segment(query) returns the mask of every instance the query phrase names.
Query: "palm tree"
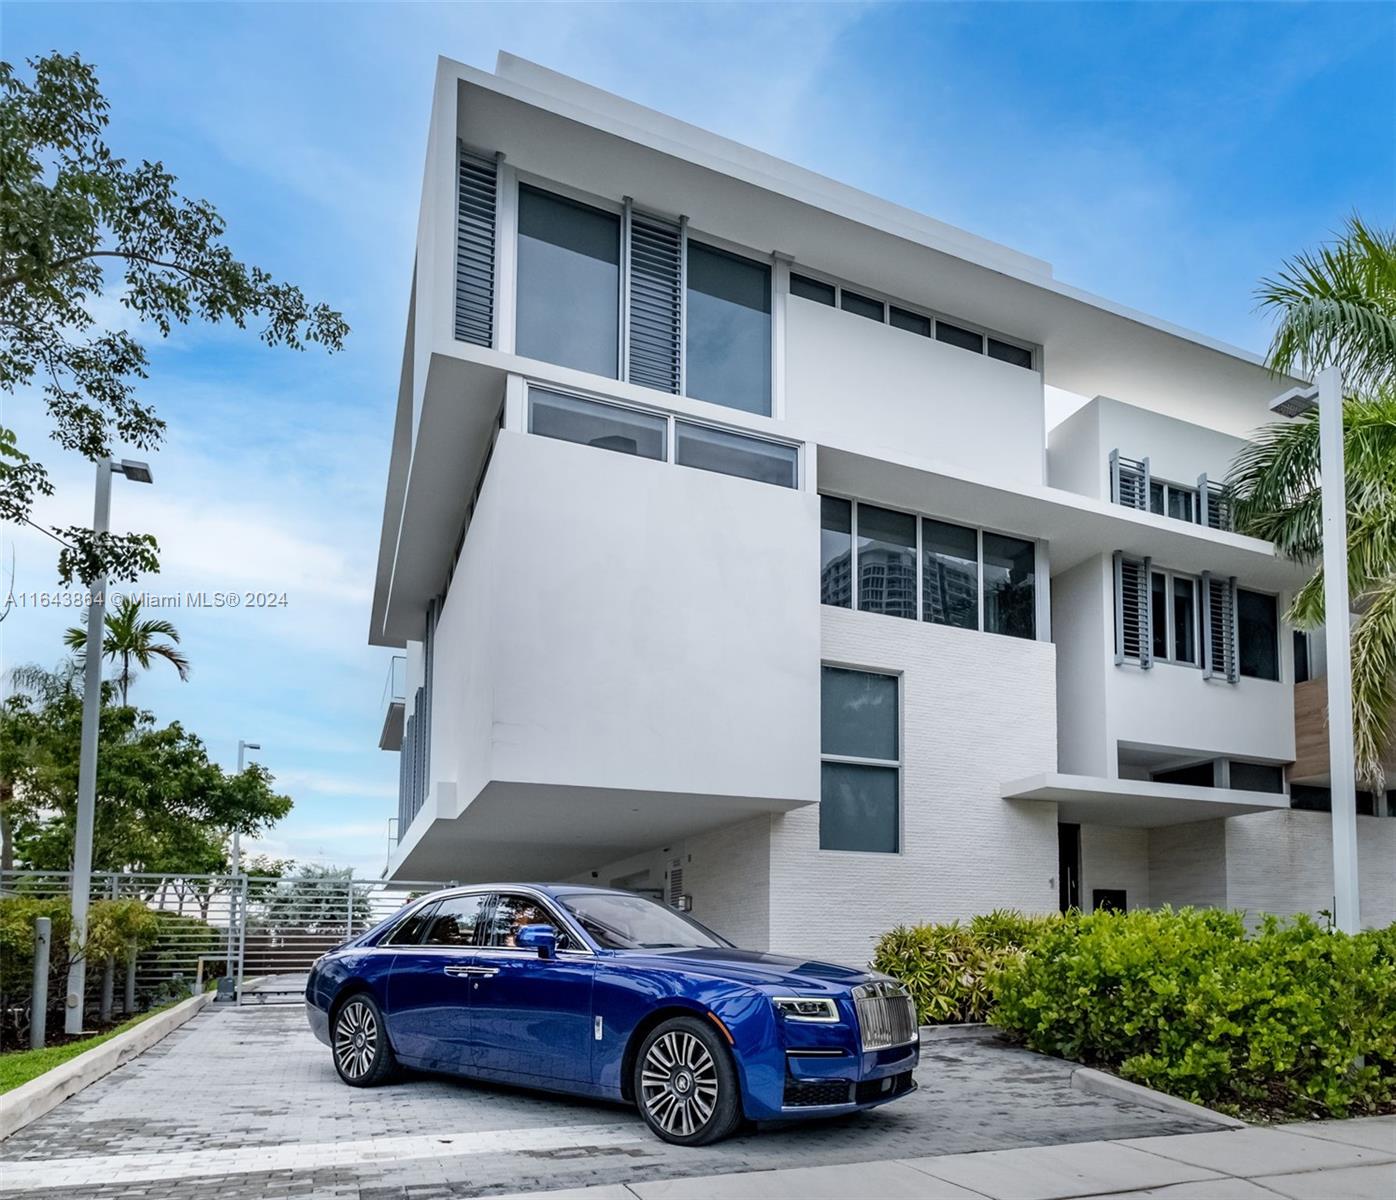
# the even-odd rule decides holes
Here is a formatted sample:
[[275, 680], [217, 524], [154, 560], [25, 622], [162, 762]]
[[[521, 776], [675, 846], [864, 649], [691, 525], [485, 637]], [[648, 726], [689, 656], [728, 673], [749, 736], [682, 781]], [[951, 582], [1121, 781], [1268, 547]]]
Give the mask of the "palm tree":
[[[1344, 431], [1352, 627], [1353, 714], [1357, 774], [1361, 784], [1378, 792], [1386, 786], [1382, 761], [1396, 714], [1396, 232], [1374, 229], [1353, 216], [1333, 243], [1287, 261], [1278, 276], [1262, 281], [1257, 294], [1263, 308], [1279, 316], [1267, 361], [1276, 373], [1311, 373], [1331, 364], [1340, 367], [1345, 385]], [[1238, 531], [1273, 541], [1284, 554], [1303, 562], [1319, 562], [1322, 545], [1318, 420], [1317, 413], [1264, 427], [1235, 459], [1230, 477]], [[1325, 622], [1322, 571], [1319, 567], [1296, 595], [1286, 618], [1297, 627], [1311, 629]]]
[[[156, 657], [167, 660], [176, 670], [181, 680], [187, 680], [190, 668], [188, 661], [176, 648], [181, 638], [172, 623], [162, 618], [142, 619], [140, 602], [131, 596], [122, 596], [116, 603], [115, 611], [106, 614], [102, 656], [111, 661], [120, 661], [120, 668], [116, 680], [123, 706], [127, 703], [128, 691], [134, 677], [133, 665], [147, 671]], [[85, 651], [87, 634], [85, 628], [71, 627], [65, 635], [65, 644], [81, 657]]]

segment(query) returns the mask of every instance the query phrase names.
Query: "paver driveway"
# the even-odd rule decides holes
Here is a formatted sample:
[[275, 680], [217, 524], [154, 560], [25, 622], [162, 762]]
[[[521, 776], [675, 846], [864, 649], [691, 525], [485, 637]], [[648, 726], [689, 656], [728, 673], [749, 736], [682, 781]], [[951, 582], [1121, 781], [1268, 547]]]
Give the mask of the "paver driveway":
[[652, 1138], [632, 1110], [452, 1080], [416, 1077], [371, 1091], [346, 1088], [335, 1075], [328, 1050], [309, 1034], [300, 1006], [209, 1008], [153, 1049], [0, 1144], [0, 1197], [191, 1199], [300, 1196], [427, 1200], [823, 1164], [856, 1163], [1025, 1146], [1206, 1131], [1214, 1126], [1071, 1090], [1069, 1065], [987, 1040], [931, 1041], [924, 1047], [917, 1094], [883, 1108], [842, 1120], [772, 1128], [699, 1150], [671, 1147]]

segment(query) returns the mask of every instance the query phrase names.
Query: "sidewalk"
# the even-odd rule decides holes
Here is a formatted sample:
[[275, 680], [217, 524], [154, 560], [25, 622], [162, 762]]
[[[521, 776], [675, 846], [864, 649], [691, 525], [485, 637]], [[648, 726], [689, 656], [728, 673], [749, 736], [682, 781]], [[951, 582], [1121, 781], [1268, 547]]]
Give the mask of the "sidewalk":
[[1396, 1196], [1396, 1116], [1333, 1122], [1319, 1122], [1221, 1132], [1082, 1143], [888, 1161], [730, 1174], [529, 1194], [533, 1200], [830, 1200], [873, 1196], [883, 1200], [1067, 1200], [1076, 1197], [1187, 1200], [1388, 1200]]

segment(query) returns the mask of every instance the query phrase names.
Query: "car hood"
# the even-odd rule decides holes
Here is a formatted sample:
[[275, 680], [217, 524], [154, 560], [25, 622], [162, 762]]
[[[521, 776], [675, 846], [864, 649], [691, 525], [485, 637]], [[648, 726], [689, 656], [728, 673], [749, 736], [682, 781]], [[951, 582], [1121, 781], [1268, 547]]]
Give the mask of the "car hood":
[[688, 949], [614, 952], [616, 958], [629, 966], [645, 969], [676, 970], [756, 985], [779, 985], [805, 992], [840, 991], [878, 976], [868, 971], [826, 962], [734, 948], [694, 948]]

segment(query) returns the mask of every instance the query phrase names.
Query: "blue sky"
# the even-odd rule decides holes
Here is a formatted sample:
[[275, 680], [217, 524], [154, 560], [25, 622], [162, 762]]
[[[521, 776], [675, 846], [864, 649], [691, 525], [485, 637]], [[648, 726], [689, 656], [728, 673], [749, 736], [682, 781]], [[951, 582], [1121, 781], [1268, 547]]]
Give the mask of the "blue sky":
[[[215, 202], [237, 252], [342, 308], [353, 328], [347, 351], [334, 357], [269, 350], [235, 329], [182, 328], [165, 344], [149, 337], [153, 367], [145, 392], [171, 426], [152, 489], [117, 482], [113, 525], [156, 532], [165, 570], [141, 586], [151, 592], [266, 590], [287, 594], [286, 609], [172, 613], [195, 669], [187, 685], [158, 670], [138, 683], [132, 698], [195, 729], [230, 767], [240, 738], [264, 743], [262, 757], [297, 804], [264, 850], [378, 872], [385, 860], [387, 819], [395, 810], [396, 756], [375, 749], [387, 653], [364, 644], [435, 57], [438, 53], [490, 69], [498, 49], [511, 51], [1051, 261], [1062, 280], [1260, 352], [1266, 324], [1253, 310], [1253, 285], [1287, 255], [1325, 238], [1352, 210], [1388, 225], [1396, 218], [1396, 6], [1356, 4], [603, 5], [5, 4], [0, 10], [0, 47], [7, 62], [56, 49], [79, 51], [97, 66], [112, 108], [111, 142], [120, 154], [164, 160], [186, 192]], [[47, 461], [61, 492], [40, 514], [58, 524], [90, 520], [91, 467], [45, 443], [36, 403], [21, 396], [4, 413]], [[19, 608], [0, 625], [3, 662], [55, 662], [69, 613]], [[3, 530], [19, 593], [54, 590], [54, 547], [37, 535]]]

